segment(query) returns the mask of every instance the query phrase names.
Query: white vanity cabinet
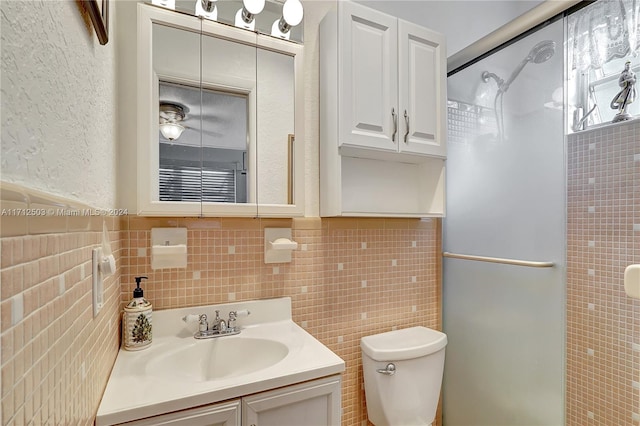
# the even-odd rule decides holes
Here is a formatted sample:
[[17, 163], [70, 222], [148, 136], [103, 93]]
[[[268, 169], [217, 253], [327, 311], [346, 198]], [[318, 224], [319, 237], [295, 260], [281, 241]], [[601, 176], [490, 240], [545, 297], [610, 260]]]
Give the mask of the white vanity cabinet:
[[320, 111], [320, 216], [428, 217], [444, 215], [444, 185], [446, 149], [446, 51], [443, 35], [353, 2], [342, 1], [322, 20], [320, 35], [320, 82], [321, 88]]
[[158, 425], [175, 426], [324, 426], [339, 426], [341, 422], [341, 376], [332, 376], [324, 378], [260, 393], [238, 399], [151, 417], [126, 423], [127, 426], [154, 426]]
[[254, 395], [242, 399], [242, 425], [247, 426], [321, 426], [340, 425], [341, 419], [341, 381], [339, 376], [304, 383]]
[[[328, 88], [334, 85], [337, 98], [329, 101], [338, 104], [335, 110], [338, 132], [338, 146], [343, 147], [353, 147], [445, 157], [446, 153], [445, 135], [446, 119], [446, 52], [443, 35], [352, 2], [338, 2], [336, 14], [325, 19], [322, 25], [321, 61], [337, 63], [336, 72], [325, 76]], [[332, 32], [333, 40], [328, 40], [327, 34]]]
[[127, 426], [241, 426], [241, 421], [240, 400], [234, 400], [234, 401], [215, 404], [147, 418], [131, 422], [126, 423]]

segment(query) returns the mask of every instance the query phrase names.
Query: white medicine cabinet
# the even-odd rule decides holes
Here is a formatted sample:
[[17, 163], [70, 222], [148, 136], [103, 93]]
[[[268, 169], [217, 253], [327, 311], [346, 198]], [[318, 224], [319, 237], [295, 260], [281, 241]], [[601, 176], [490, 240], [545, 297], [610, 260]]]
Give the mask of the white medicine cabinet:
[[151, 5], [139, 3], [138, 8], [138, 68], [137, 72], [138, 134], [137, 213], [144, 216], [236, 216], [291, 217], [304, 215], [304, 149], [303, 132], [302, 45], [228, 25]]
[[444, 215], [444, 186], [446, 147], [446, 54], [444, 35], [350, 1], [342, 1], [322, 21], [320, 46], [321, 116], [321, 216], [370, 216], [423, 217]]

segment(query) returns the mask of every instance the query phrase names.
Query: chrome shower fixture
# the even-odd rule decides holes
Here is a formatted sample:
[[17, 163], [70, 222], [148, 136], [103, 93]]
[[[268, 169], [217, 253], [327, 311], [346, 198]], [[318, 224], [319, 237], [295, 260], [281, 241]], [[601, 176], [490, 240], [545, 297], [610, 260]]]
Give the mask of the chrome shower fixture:
[[530, 51], [526, 58], [524, 58], [500, 89], [502, 92], [506, 92], [511, 84], [529, 62], [537, 64], [543, 63], [549, 60], [554, 54], [556, 45], [554, 41], [546, 40], [535, 45]]
[[494, 112], [496, 116], [496, 122], [500, 139], [505, 139], [504, 130], [504, 125], [502, 104], [503, 96], [507, 91], [513, 82], [529, 62], [539, 64], [548, 61], [554, 55], [556, 44], [553, 40], [544, 40], [535, 45], [529, 52], [527, 56], [522, 60], [514, 70], [506, 81], [501, 78], [494, 73], [487, 71], [482, 71], [481, 78], [483, 82], [488, 83], [490, 79], [495, 80], [498, 88], [494, 101]]
[[499, 88], [504, 82], [504, 80], [499, 77], [494, 73], [488, 72], [489, 71], [484, 71], [481, 75], [483, 82], [488, 83], [491, 78], [495, 80]]
[[535, 45], [524, 59], [517, 66], [506, 81], [499, 78], [496, 74], [484, 71], [481, 76], [482, 80], [486, 83], [491, 77], [495, 80], [498, 86], [498, 93], [505, 93], [513, 82], [529, 62], [537, 64], [543, 63], [549, 60], [555, 53], [556, 43], [551, 40], [545, 40]]

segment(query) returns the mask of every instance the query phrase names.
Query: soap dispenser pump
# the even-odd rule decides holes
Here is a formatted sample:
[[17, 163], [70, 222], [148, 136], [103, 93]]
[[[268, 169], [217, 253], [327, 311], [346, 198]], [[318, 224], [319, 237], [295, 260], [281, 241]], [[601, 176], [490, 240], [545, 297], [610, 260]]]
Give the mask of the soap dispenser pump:
[[149, 279], [141, 275], [140, 277], [135, 277], [136, 287], [133, 292], [133, 298], [124, 309], [122, 329], [123, 334], [122, 338], [123, 342], [123, 346], [125, 350], [139, 350], [148, 347], [152, 341], [152, 304], [144, 298], [143, 290], [140, 286], [142, 279]]

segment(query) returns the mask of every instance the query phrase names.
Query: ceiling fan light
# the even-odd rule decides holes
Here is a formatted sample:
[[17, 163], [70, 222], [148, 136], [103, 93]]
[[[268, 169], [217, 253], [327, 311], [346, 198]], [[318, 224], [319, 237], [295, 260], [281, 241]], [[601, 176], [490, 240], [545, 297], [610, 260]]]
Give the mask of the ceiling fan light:
[[159, 125], [160, 131], [164, 138], [168, 139], [169, 141], [173, 141], [179, 138], [185, 129], [182, 125], [175, 123], [164, 123]]

